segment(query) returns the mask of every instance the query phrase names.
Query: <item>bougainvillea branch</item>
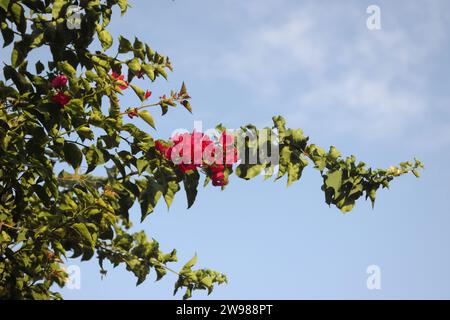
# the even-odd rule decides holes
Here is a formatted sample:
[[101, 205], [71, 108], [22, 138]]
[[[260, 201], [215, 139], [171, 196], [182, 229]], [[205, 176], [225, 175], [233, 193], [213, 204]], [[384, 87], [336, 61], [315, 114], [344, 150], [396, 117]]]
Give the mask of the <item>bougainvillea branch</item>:
[[[184, 186], [189, 208], [193, 205], [203, 175], [204, 183], [223, 188], [233, 183], [230, 177], [233, 172], [240, 178], [249, 179], [262, 175], [279, 179], [286, 175], [288, 185], [300, 179], [303, 170], [310, 162], [322, 177], [326, 203], [348, 213], [362, 195], [374, 202], [377, 189], [388, 186], [395, 177], [411, 172], [417, 176], [422, 164], [417, 160], [384, 170], [374, 170], [352, 157], [342, 158], [336, 148], [331, 147], [328, 152], [310, 142], [300, 129], [286, 129], [285, 120], [279, 116], [273, 118], [274, 128], [258, 129], [250, 124], [235, 131], [218, 125], [216, 137], [196, 131], [174, 136], [167, 140], [154, 138], [149, 132], [156, 127], [152, 112], [159, 107], [164, 116], [171, 107], [182, 106], [191, 113], [190, 97], [185, 85], [154, 100], [150, 87], [160, 77], [166, 78], [172, 67], [170, 60], [136, 38], [133, 42], [121, 35], [115, 50], [112, 37], [107, 30], [114, 9], [125, 13], [128, 7], [127, 0], [38, 0], [34, 1], [0, 0], [0, 25], [4, 48], [10, 48], [11, 59], [3, 62], [3, 79], [0, 83], [0, 299], [60, 299], [60, 295], [52, 290], [54, 284], [63, 286], [67, 278], [62, 262], [67, 256], [90, 260], [96, 255], [102, 275], [107, 273], [103, 262], [108, 261], [114, 266], [123, 265], [137, 277], [137, 284], [142, 283], [153, 269], [158, 281], [169, 271], [176, 273], [175, 293], [181, 288], [185, 290], [184, 298], [189, 298], [195, 290], [213, 291], [214, 285], [228, 281], [226, 276], [210, 269], [192, 269], [197, 262], [196, 254], [180, 271], [173, 270], [168, 264], [177, 261], [176, 249], [164, 254], [156, 240], [148, 238], [144, 232], [130, 233], [129, 210], [137, 201], [140, 205], [142, 222], [163, 198], [169, 208], [176, 194]], [[31, 53], [38, 48], [47, 54], [49, 61], [38, 61], [30, 67]], [[133, 106], [123, 106], [118, 98], [127, 93], [134, 93], [137, 103]], [[82, 12], [79, 21], [70, 17], [75, 4]], [[135, 78], [146, 81], [146, 87], [141, 89], [136, 83]], [[142, 119], [145, 127], [136, 125], [135, 119]]]

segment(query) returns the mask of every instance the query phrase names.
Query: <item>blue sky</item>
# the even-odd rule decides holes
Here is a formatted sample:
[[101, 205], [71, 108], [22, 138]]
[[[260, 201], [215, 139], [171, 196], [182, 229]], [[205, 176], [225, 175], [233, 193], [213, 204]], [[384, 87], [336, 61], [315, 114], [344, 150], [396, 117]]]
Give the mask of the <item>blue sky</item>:
[[[259, 126], [271, 125], [272, 115], [285, 115], [289, 127], [302, 128], [312, 141], [326, 148], [333, 144], [346, 155], [353, 154], [374, 167], [386, 167], [417, 156], [427, 166], [421, 178], [402, 177], [393, 183], [390, 191], [379, 191], [374, 211], [367, 202], [359, 202], [352, 212], [345, 215], [325, 204], [319, 173], [309, 167], [300, 182], [287, 188], [284, 181], [274, 182], [258, 178], [247, 182], [234, 177], [225, 191], [210, 187], [201, 190], [194, 206], [187, 211], [185, 196], [180, 192], [169, 212], [161, 202], [156, 211], [142, 224], [135, 224], [135, 230], [144, 229], [161, 243], [163, 250], [178, 249], [179, 268], [197, 251], [200, 267], [210, 267], [228, 274], [230, 284], [217, 287], [210, 299], [334, 299], [450, 298], [450, 212], [447, 201], [450, 194], [450, 136], [449, 43], [450, 5], [449, 1], [397, 1], [191, 0], [155, 0], [151, 1], [130, 1], [132, 7], [122, 19], [117, 14], [111, 26], [112, 34], [131, 38], [135, 35], [171, 58], [175, 69], [168, 82], [146, 83], [156, 96], [185, 81], [192, 97], [193, 116], [181, 109], [171, 109], [168, 115], [157, 118], [158, 131], [153, 136], [167, 138], [177, 128], [192, 129], [195, 120], [203, 121], [204, 128], [210, 128], [221, 122], [232, 129], [251, 122]], [[81, 290], [61, 290], [67, 299], [171, 299], [175, 276], [169, 275], [156, 284], [153, 273], [140, 287], [135, 287], [135, 278], [122, 268], [110, 269], [107, 277], [101, 281], [96, 262], [82, 263], [76, 260], [67, 262], [81, 266]], [[381, 8], [381, 30], [368, 30], [366, 8], [373, 3]], [[379, 265], [381, 272], [381, 290], [368, 290], [366, 286], [368, 265]], [[138, 102], [130, 95], [123, 99], [124, 108]], [[140, 213], [136, 205], [130, 214], [137, 220]], [[197, 293], [193, 298], [208, 298], [205, 293]]]

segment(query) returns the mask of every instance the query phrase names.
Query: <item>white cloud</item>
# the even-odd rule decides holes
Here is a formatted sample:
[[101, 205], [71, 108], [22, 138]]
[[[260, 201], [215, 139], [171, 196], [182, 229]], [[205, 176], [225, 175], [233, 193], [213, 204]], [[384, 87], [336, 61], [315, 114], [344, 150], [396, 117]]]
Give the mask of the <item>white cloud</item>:
[[433, 62], [433, 56], [441, 50], [448, 50], [447, 22], [449, 16], [441, 14], [442, 3], [434, 2], [425, 7], [405, 2], [395, 7], [391, 5], [382, 6], [382, 31], [369, 31], [365, 26], [365, 7], [357, 2], [345, 3], [329, 3], [327, 7], [310, 2], [300, 5], [291, 3], [285, 7], [283, 14], [268, 15], [274, 5], [271, 1], [267, 6], [251, 1], [246, 10], [259, 7], [253, 14], [260, 17], [258, 23], [253, 23], [242, 29], [237, 49], [219, 56], [218, 63], [223, 69], [221, 75], [238, 82], [275, 101], [285, 94], [285, 88], [296, 80], [302, 88], [291, 101], [295, 104], [286, 110], [291, 123], [296, 121], [320, 119], [320, 126], [324, 125], [338, 133], [358, 130], [364, 137], [375, 138], [409, 133], [409, 129], [428, 114], [435, 101], [434, 97], [427, 92], [428, 68]]
[[298, 98], [299, 110], [291, 116], [298, 118], [307, 123], [314, 123], [314, 119], [321, 119], [321, 124], [328, 123], [326, 127], [337, 133], [359, 132], [366, 135], [364, 139], [373, 139], [385, 134], [391, 135], [397, 133], [414, 120], [418, 119], [424, 108], [424, 104], [421, 96], [414, 93], [392, 89], [384, 79], [372, 79], [353, 70], [349, 71], [336, 81], [325, 81], [315, 89]]

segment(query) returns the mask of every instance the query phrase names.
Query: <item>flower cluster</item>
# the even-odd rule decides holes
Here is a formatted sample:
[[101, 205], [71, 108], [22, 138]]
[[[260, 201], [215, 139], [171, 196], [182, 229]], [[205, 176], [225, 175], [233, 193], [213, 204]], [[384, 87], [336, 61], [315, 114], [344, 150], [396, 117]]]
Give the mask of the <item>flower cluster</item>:
[[118, 73], [114, 71], [112, 74], [112, 77], [115, 81], [118, 89], [123, 90], [127, 89], [129, 84], [128, 82], [124, 80], [124, 75], [122, 74], [119, 75]]
[[68, 80], [66, 76], [64, 75], [58, 75], [51, 80], [51, 84], [52, 88], [62, 88], [68, 85]]
[[51, 87], [56, 90], [56, 94], [51, 98], [53, 102], [58, 104], [62, 107], [64, 107], [70, 100], [70, 96], [67, 95], [64, 91], [68, 83], [68, 78], [64, 75], [56, 75], [51, 81]]
[[180, 170], [184, 173], [200, 168], [204, 173], [210, 177], [214, 186], [224, 186], [228, 184], [228, 171], [238, 159], [237, 149], [234, 145], [234, 137], [224, 131], [218, 141], [214, 141], [208, 136], [200, 132], [194, 130], [193, 133], [187, 133], [176, 135], [170, 139], [170, 143], [165, 143], [159, 140], [155, 141], [155, 148], [162, 156], [176, 164]]

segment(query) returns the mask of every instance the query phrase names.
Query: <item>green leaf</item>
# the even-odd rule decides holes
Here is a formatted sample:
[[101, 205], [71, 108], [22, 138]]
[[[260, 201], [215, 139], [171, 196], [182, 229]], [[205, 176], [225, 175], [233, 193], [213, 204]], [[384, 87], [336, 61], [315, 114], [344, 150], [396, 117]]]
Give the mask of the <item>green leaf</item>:
[[184, 95], [188, 94], [187, 91], [186, 86], [184, 82], [182, 82], [182, 84], [181, 88], [179, 92], [180, 95]]
[[72, 99], [65, 105], [64, 109], [69, 111], [71, 114], [81, 116], [84, 112], [83, 101], [80, 99]]
[[150, 113], [146, 110], [143, 110], [138, 112], [139, 117], [140, 117], [153, 128], [156, 129], [155, 123], [153, 118]]
[[1, 31], [3, 38], [4, 43], [3, 44], [3, 48], [7, 47], [10, 44], [14, 41], [14, 33], [10, 28], [6, 27], [7, 28], [2, 28]]
[[159, 65], [156, 65], [155, 68], [155, 70], [167, 80], [168, 78], [167, 74], [163, 66]]
[[93, 245], [93, 240], [91, 235], [88, 229], [84, 223], [76, 223], [71, 226], [81, 237], [85, 240], [85, 241], [91, 245]]
[[143, 60], [145, 59], [145, 49], [143, 43], [137, 38], [136, 37], [133, 46], [133, 52], [135, 57], [140, 59]]
[[192, 113], [192, 108], [189, 101], [188, 100], [184, 100], [180, 103], [191, 113]]
[[121, 15], [123, 16], [127, 10], [128, 4], [127, 5], [127, 0], [118, 0], [118, 4], [121, 10]]
[[274, 123], [274, 129], [275, 127], [278, 131], [278, 133], [280, 141], [282, 141], [283, 140], [286, 129], [285, 128], [285, 123], [286, 123], [284, 118], [280, 116], [275, 116], [272, 118]]
[[372, 188], [372, 189], [369, 190], [371, 191], [366, 191], [366, 196], [367, 194], [366, 198], [369, 197], [371, 201], [372, 207], [373, 209], [374, 207], [374, 206], [376, 198], [376, 193], [377, 189], [376, 188]]
[[160, 198], [163, 193], [163, 187], [156, 182], [154, 178], [146, 177], [147, 180], [144, 191], [139, 195], [139, 201], [141, 209], [141, 222], [151, 213], [152, 213]]
[[280, 179], [282, 177], [286, 174], [290, 162], [292, 150], [291, 152], [290, 148], [286, 145], [281, 148], [279, 163], [279, 168], [276, 180]]
[[168, 209], [169, 209], [174, 199], [175, 194], [180, 190], [179, 184], [175, 181], [169, 181], [166, 186], [164, 192], [163, 196], [166, 203]]
[[79, 168], [82, 162], [83, 155], [82, 153], [76, 144], [68, 142], [65, 142], [64, 145], [63, 149], [64, 153], [64, 158], [67, 163], [68, 163], [75, 169]]
[[92, 144], [89, 148], [85, 148], [83, 149], [88, 167], [86, 173], [90, 172], [95, 169], [96, 166], [103, 164], [107, 161], [109, 160], [109, 153], [105, 151], [103, 152], [98, 149], [93, 145]]
[[65, 0], [55, 0], [54, 2], [53, 0], [52, 15], [53, 19], [55, 19], [59, 18], [60, 15], [63, 8], [67, 1]]
[[182, 270], [189, 270], [197, 263], [198, 259], [197, 254], [196, 254], [183, 266]]
[[144, 101], [145, 99], [145, 94], [144, 90], [139, 87], [139, 86], [133, 84], [129, 85], [131, 86], [133, 90], [141, 101]]
[[131, 42], [127, 39], [121, 36], [119, 36], [119, 50], [118, 48], [119, 53], [127, 53], [131, 51], [132, 51], [133, 48]]
[[308, 161], [301, 156], [298, 156], [298, 158], [291, 159], [291, 160], [288, 164], [287, 168], [288, 178], [287, 185], [289, 186], [294, 182], [300, 179], [302, 175], [303, 169], [308, 165]]
[[148, 165], [148, 160], [143, 158], [139, 158], [141, 159], [137, 159], [136, 163], [136, 167], [138, 171], [138, 174], [140, 174], [145, 170]]
[[141, 66], [138, 59], [136, 58], [134, 58], [129, 61], [128, 62], [127, 64], [130, 69], [131, 70], [135, 72], [139, 72], [141, 70]]
[[39, 75], [44, 69], [45, 71], [45, 68], [43, 64], [42, 65], [41, 61], [39, 61], [35, 64], [36, 70], [36, 71]]
[[148, 59], [152, 61], [153, 59], [153, 57], [155, 53], [153, 49], [151, 49], [146, 43], [145, 48], [146, 54]]
[[192, 296], [192, 285], [188, 287], [187, 287], [184, 295], [183, 296], [183, 300], [186, 300], [191, 298]]
[[333, 189], [335, 194], [335, 198], [337, 198], [342, 184], [342, 177], [343, 173], [341, 170], [337, 170], [327, 174], [325, 181], [326, 189], [331, 188]]
[[5, 12], [8, 11], [8, 6], [10, 2], [10, 0], [0, 0], [0, 6], [3, 10], [4, 9]]
[[6, 65], [3, 68], [3, 72], [6, 80], [12, 79], [11, 80], [13, 81], [20, 93], [23, 93], [31, 91], [32, 89], [31, 85], [27, 78], [21, 73], [17, 72], [13, 67]]
[[306, 148], [306, 150], [309, 155], [309, 159], [310, 157], [313, 161], [316, 169], [320, 170], [318, 171], [323, 171], [325, 168], [327, 163], [326, 159], [327, 155], [324, 149], [321, 148], [316, 146], [315, 144], [311, 144]]
[[353, 202], [340, 206], [338, 204], [338, 208], [340, 209], [342, 213], [347, 213], [351, 211], [354, 207], [355, 204], [354, 201]]
[[99, 39], [101, 43], [103, 50], [104, 51], [105, 51], [111, 47], [113, 43], [113, 39], [109, 32], [108, 32], [105, 28], [98, 33]]
[[94, 137], [94, 135], [92, 131], [89, 127], [85, 126], [82, 126], [77, 128], [77, 132], [80, 136], [85, 138], [90, 139], [92, 140]]
[[184, 188], [186, 193], [188, 205], [188, 209], [192, 206], [195, 201], [197, 195], [200, 176], [197, 170], [185, 174], [183, 182], [184, 182]]
[[235, 174], [239, 177], [247, 180], [251, 179], [255, 177], [259, 174], [261, 173], [265, 166], [256, 164], [252, 165], [246, 164], [240, 164], [236, 169]]
[[302, 145], [306, 142], [307, 138], [303, 135], [303, 130], [301, 129], [290, 129], [288, 131], [293, 143], [296, 147], [305, 147]]
[[287, 186], [289, 186], [294, 182], [300, 179], [301, 175], [301, 168], [299, 163], [291, 163], [291, 161], [288, 165], [288, 170], [287, 168], [288, 176]]
[[33, 189], [36, 193], [40, 199], [44, 204], [45, 205], [49, 206], [51, 203], [49, 195], [48, 195], [46, 190], [43, 186], [36, 184], [34, 186], [33, 184]]
[[151, 80], [154, 81], [155, 79], [154, 67], [150, 65], [146, 64], [144, 64], [141, 66], [144, 71]]
[[155, 269], [157, 275], [156, 280], [157, 281], [158, 281], [164, 277], [166, 275], [167, 271], [163, 267], [159, 265], [155, 265], [154, 269]]
[[63, 71], [65, 75], [74, 78], [76, 74], [76, 70], [69, 62], [65, 61], [58, 64], [58, 65], [60, 69], [61, 70]]
[[274, 173], [274, 169], [275, 169], [274, 165], [265, 165], [267, 166], [263, 169], [265, 170], [264, 180], [266, 180], [272, 177]]
[[18, 29], [21, 33], [25, 33], [26, 31], [26, 21], [23, 8], [19, 3], [13, 2], [11, 6], [10, 10], [12, 13], [13, 19], [16, 24]]
[[208, 288], [212, 288], [213, 283], [212, 282], [212, 278], [208, 276], [204, 278], [199, 281]]
[[15, 45], [11, 53], [11, 63], [13, 67], [17, 67], [20, 63], [22, 59], [19, 58], [24, 55], [19, 51], [21, 49], [16, 45]]
[[328, 154], [331, 159], [334, 160], [338, 159], [341, 155], [341, 153], [333, 146], [331, 146]]
[[44, 36], [45, 36], [44, 32], [40, 32], [38, 33], [33, 35], [33, 41], [30, 46], [30, 48], [36, 48], [41, 46], [42, 45], [43, 45], [45, 39]]

